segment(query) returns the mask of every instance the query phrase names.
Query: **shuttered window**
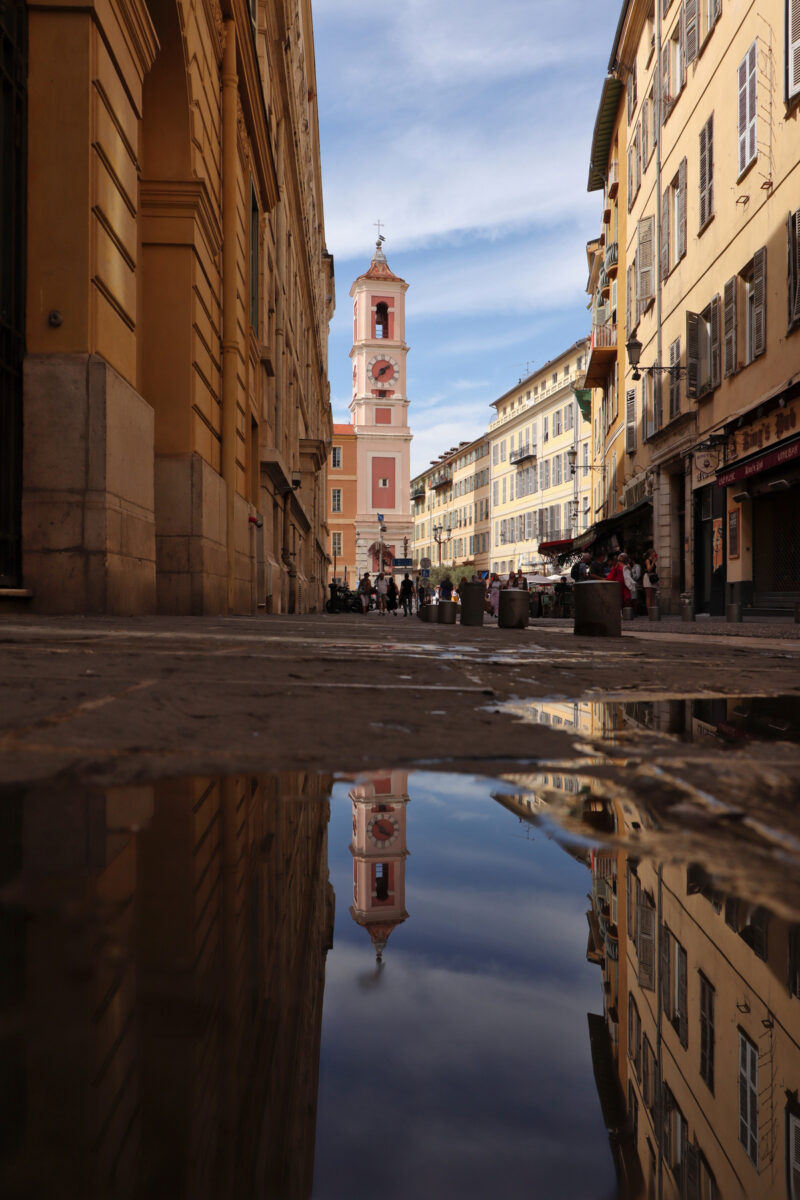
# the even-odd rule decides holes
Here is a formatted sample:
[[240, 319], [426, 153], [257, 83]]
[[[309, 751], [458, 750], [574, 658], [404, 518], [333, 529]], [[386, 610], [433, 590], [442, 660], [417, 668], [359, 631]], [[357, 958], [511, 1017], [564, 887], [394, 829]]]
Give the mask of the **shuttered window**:
[[758, 1053], [755, 1045], [740, 1029], [739, 1034], [739, 1140], [754, 1165], [758, 1166]]
[[686, 254], [687, 242], [687, 161], [685, 156], [679, 165], [677, 195], [677, 230], [676, 239], [677, 243], [676, 256], [676, 261], [680, 261]]
[[662, 102], [661, 120], [663, 124], [666, 120], [671, 110], [673, 100], [670, 89], [670, 48], [669, 43], [662, 48], [661, 55]]
[[635, 453], [636, 449], [636, 394], [635, 389], [629, 389], [626, 393], [626, 452], [630, 454]]
[[686, 58], [687, 63], [691, 63], [697, 58], [699, 46], [698, 7], [698, 0], [685, 0], [685, 36]]
[[636, 260], [634, 255], [634, 259], [627, 269], [626, 304], [626, 330], [632, 332], [637, 322], [637, 317], [636, 296], [635, 292], [636, 286]]
[[646, 898], [637, 905], [637, 926], [638, 983], [640, 987], [650, 990], [654, 990], [655, 984], [655, 909], [650, 900]]
[[787, 59], [786, 70], [786, 90], [787, 100], [800, 95], [800, 0], [786, 0]]
[[791, 1200], [800, 1200], [800, 1118], [794, 1113], [790, 1113], [788, 1119], [787, 1156], [787, 1177], [789, 1184], [789, 1192]]
[[756, 97], [757, 45], [755, 41], [738, 67], [738, 170], [740, 176], [757, 156], [756, 123]]
[[667, 187], [662, 194], [661, 217], [661, 250], [660, 275], [662, 280], [666, 279], [669, 273], [671, 265], [670, 242], [670, 210], [671, 188]]
[[713, 113], [700, 131], [699, 180], [699, 220], [700, 232], [704, 229], [713, 215], [713, 170], [714, 166], [713, 143]]
[[764, 353], [766, 346], [766, 248], [762, 247], [755, 254], [753, 260], [752, 285], [753, 293], [751, 342], [749, 359], [752, 360]]
[[713, 1093], [714, 1083], [715, 1033], [714, 1012], [715, 989], [701, 971], [699, 975], [700, 991], [700, 1073], [702, 1078]]
[[688, 398], [698, 398], [718, 386], [720, 382], [721, 342], [720, 298], [716, 295], [701, 314], [686, 312], [686, 354], [687, 382], [686, 393]]
[[[800, 325], [800, 208], [787, 217], [788, 282], [788, 326], [789, 332]], [[800, 0], [795, 1], [800, 8]]]
[[680, 365], [681, 351], [680, 337], [672, 342], [669, 348], [669, 364], [672, 369], [669, 376], [669, 411], [670, 419], [677, 417], [680, 412], [680, 375], [678, 369]]
[[637, 84], [636, 61], [634, 60], [631, 71], [628, 76], [626, 87], [627, 103], [627, 118], [629, 125], [636, 107], [637, 97]]
[[637, 252], [636, 256], [637, 264], [637, 321], [639, 315], [647, 309], [654, 299], [654, 239], [655, 219], [652, 215], [639, 220], [637, 231]]
[[723, 331], [724, 339], [724, 375], [727, 379], [738, 370], [737, 353], [737, 305], [738, 283], [737, 276], [726, 282], [724, 289], [723, 316], [724, 327]]

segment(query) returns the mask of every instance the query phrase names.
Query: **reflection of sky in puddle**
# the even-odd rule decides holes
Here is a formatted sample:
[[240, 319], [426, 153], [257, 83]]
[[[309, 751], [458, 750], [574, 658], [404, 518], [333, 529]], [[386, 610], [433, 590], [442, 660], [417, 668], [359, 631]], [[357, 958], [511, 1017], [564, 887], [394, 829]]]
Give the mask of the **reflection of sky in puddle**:
[[441, 1196], [486, 1197], [499, 1189], [504, 1198], [530, 1196], [532, 1178], [541, 1196], [591, 1197], [612, 1192], [613, 1172], [598, 1102], [592, 1086], [586, 1012], [597, 1005], [596, 977], [585, 962], [585, 900], [588, 872], [547, 839], [532, 844], [517, 835], [513, 817], [488, 801], [489, 784], [465, 777], [418, 774], [410, 776], [405, 903], [409, 916], [391, 935], [379, 984], [365, 990], [363, 983], [374, 957], [368, 937], [346, 911], [354, 867], [348, 850], [351, 819], [347, 785], [334, 788], [329, 840], [331, 876], [337, 895], [335, 944], [327, 965], [320, 1080], [315, 1198], [371, 1195], [371, 1180], [384, 1197]]

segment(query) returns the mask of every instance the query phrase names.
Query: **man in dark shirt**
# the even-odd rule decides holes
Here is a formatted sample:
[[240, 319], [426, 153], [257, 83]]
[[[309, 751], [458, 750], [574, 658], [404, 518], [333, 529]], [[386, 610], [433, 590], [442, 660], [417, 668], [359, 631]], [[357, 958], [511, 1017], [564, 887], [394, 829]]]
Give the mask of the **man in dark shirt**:
[[607, 553], [603, 552], [596, 552], [588, 567], [588, 580], [605, 580], [606, 576]]

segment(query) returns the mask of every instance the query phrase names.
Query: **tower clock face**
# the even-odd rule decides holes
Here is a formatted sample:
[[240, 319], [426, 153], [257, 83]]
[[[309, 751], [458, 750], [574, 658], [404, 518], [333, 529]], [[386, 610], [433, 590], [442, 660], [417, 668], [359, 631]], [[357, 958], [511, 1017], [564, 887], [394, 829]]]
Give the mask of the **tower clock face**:
[[395, 375], [395, 369], [392, 363], [385, 359], [378, 359], [372, 364], [371, 373], [374, 382], [380, 385], [388, 385], [393, 379]]
[[399, 820], [391, 813], [374, 813], [368, 819], [366, 831], [368, 840], [373, 846], [388, 847], [394, 844], [399, 834]]

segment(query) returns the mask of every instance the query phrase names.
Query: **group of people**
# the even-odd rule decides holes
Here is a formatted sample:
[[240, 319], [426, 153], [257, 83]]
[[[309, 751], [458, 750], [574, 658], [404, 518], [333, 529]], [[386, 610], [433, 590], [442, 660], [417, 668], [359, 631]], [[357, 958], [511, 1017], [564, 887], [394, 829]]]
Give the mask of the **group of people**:
[[407, 572], [399, 587], [393, 578], [380, 571], [372, 584], [369, 573], [365, 572], [359, 582], [357, 589], [363, 613], [368, 611], [374, 595], [378, 613], [396, 615], [401, 607], [404, 616], [410, 616], [414, 609], [414, 604], [418, 590]]
[[594, 553], [585, 552], [571, 570], [571, 577], [575, 583], [594, 580], [619, 582], [621, 607], [631, 609], [634, 614], [644, 606], [644, 611], [648, 616], [656, 600], [656, 589], [658, 584], [657, 553], [651, 546], [646, 552], [641, 563], [632, 558], [627, 552], [605, 551], [596, 549]]

